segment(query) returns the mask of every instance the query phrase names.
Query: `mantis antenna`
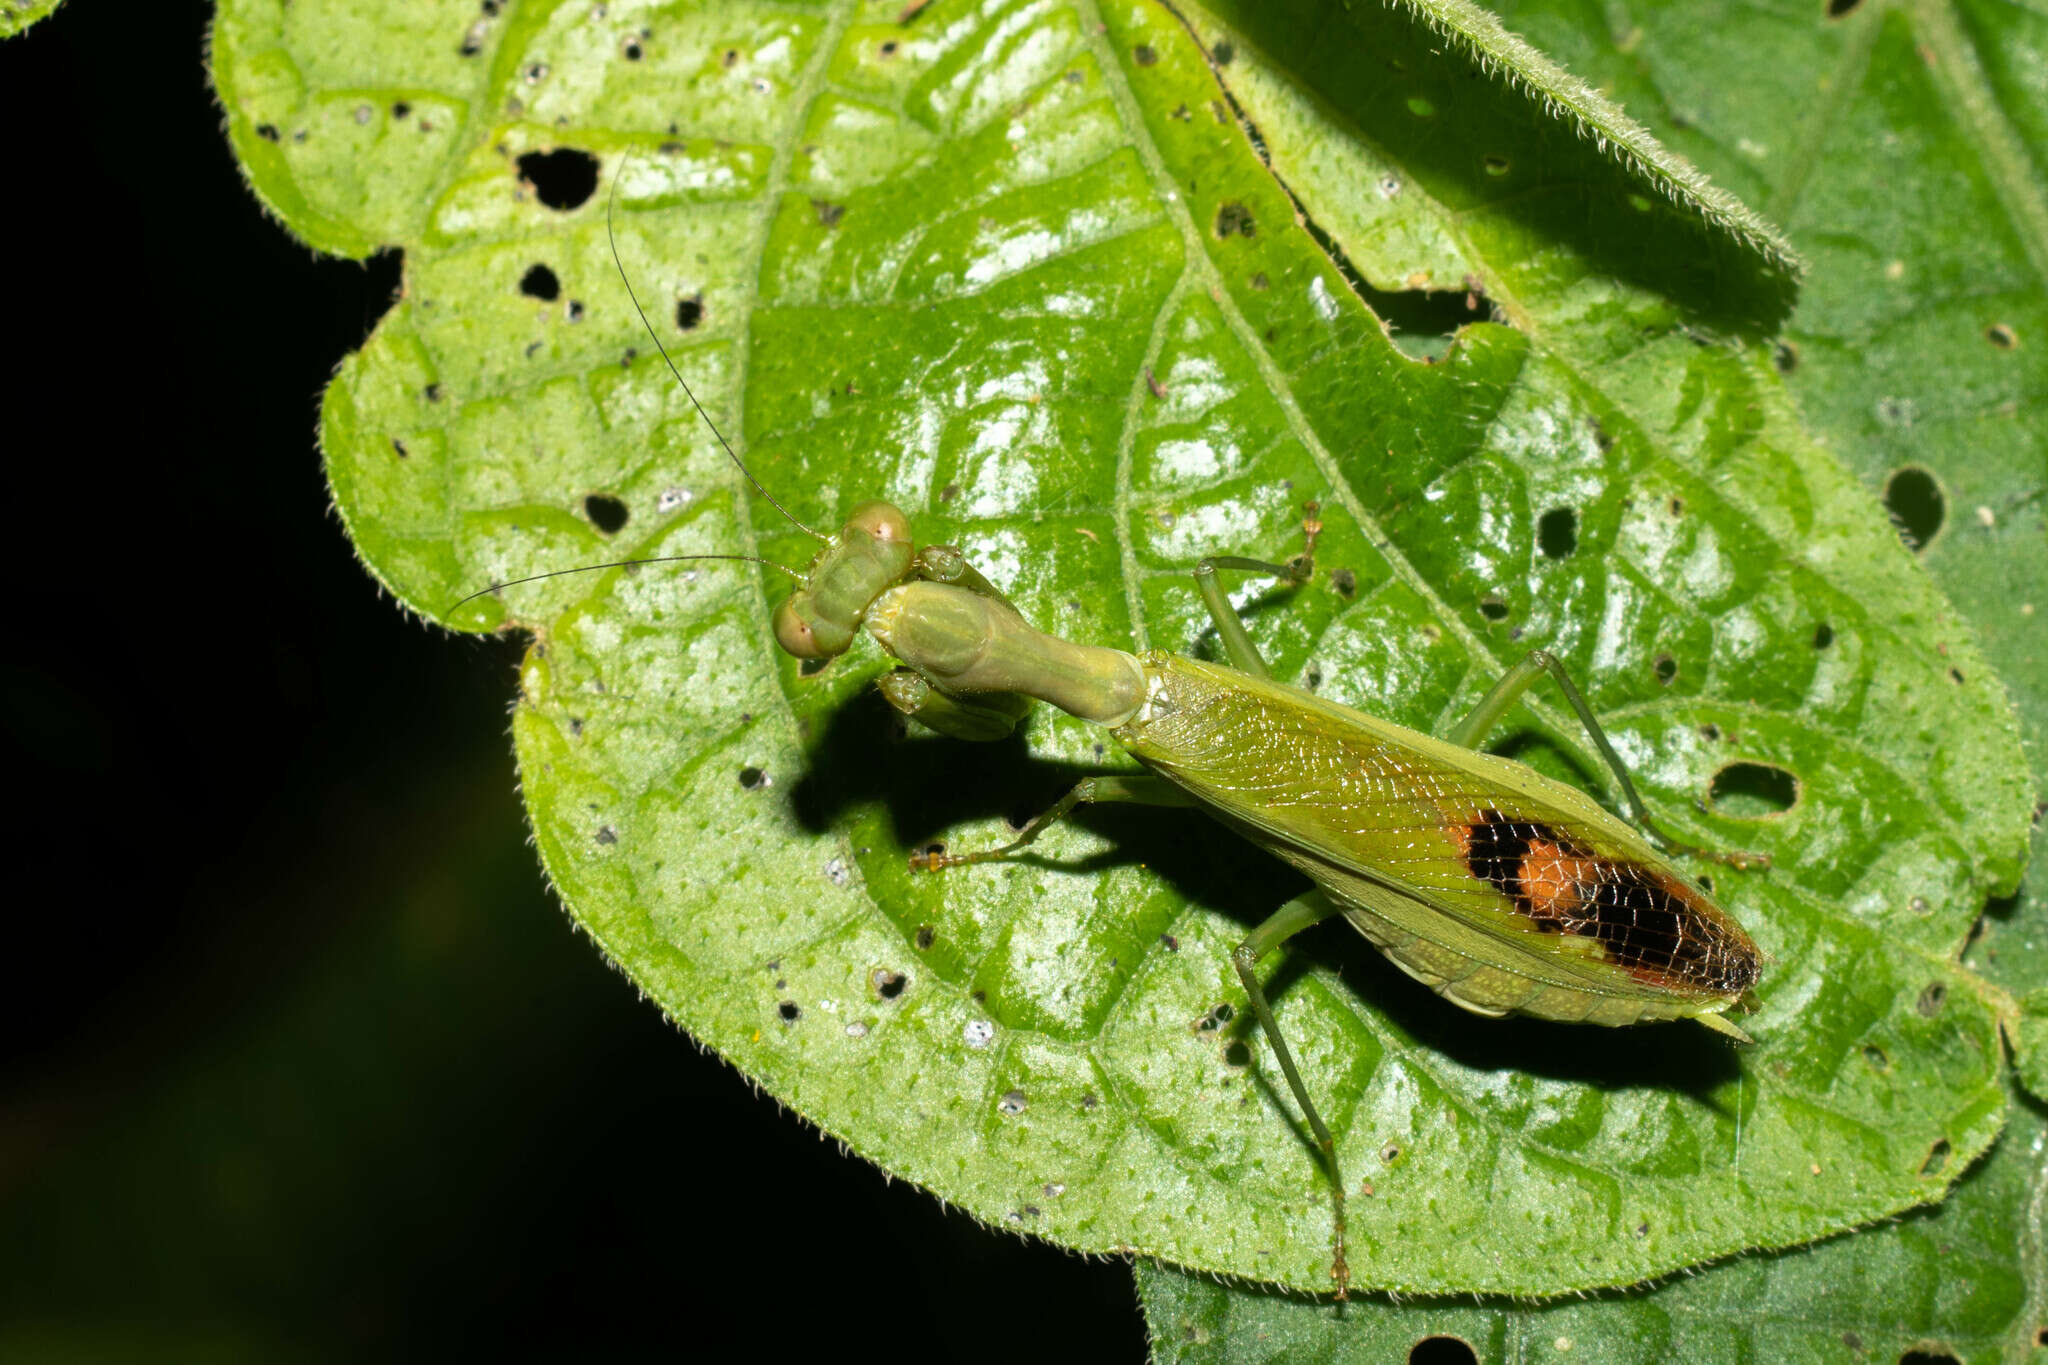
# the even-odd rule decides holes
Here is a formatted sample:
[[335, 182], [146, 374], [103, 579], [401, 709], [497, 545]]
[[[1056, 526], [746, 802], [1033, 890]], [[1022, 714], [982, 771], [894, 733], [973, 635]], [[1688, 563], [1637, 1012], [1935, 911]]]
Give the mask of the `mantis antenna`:
[[620, 260], [613, 228], [613, 214], [619, 182], [622, 178], [626, 159], [622, 158], [619, 175], [615, 173], [608, 196], [606, 219], [607, 235], [615, 265], [636, 313], [677, 383], [689, 398], [693, 406], [739, 470], [769, 504], [795, 526], [820, 542], [830, 543], [829, 539], [793, 516], [761, 483], [737, 454], [697, 399], [675, 365], [659, 335], [648, 320]]
[[692, 555], [637, 558], [556, 570], [494, 583], [451, 604], [447, 611], [451, 612], [471, 601], [508, 587], [561, 576], [607, 569], [652, 564], [715, 560], [746, 562], [761, 564], [781, 571], [801, 583], [805, 581], [803, 575], [774, 561], [752, 556], [721, 554], [697, 554]]

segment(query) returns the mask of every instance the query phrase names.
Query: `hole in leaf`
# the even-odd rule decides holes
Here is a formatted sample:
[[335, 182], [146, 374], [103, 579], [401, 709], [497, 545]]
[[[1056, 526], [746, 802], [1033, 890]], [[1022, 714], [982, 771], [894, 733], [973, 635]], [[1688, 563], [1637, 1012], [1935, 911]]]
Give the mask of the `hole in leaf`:
[[872, 978], [873, 987], [878, 997], [884, 1000], [893, 1000], [900, 996], [908, 983], [908, 979], [905, 975], [886, 968], [877, 968], [874, 972]]
[[1797, 369], [1800, 358], [1797, 347], [1792, 342], [1781, 342], [1774, 348], [1773, 359], [1775, 367], [1781, 375], [1790, 375]]
[[1542, 515], [1538, 524], [1538, 544], [1543, 554], [1552, 559], [1563, 559], [1572, 554], [1577, 546], [1577, 512], [1572, 506], [1550, 509]]
[[1486, 155], [1483, 159], [1484, 172], [1490, 176], [1498, 177], [1505, 176], [1510, 168], [1509, 159], [1495, 155]]
[[1156, 65], [1158, 58], [1158, 53], [1150, 45], [1140, 44], [1133, 49], [1133, 59], [1139, 67], [1150, 67]]
[[1408, 1365], [1476, 1365], [1477, 1357], [1473, 1348], [1462, 1339], [1452, 1336], [1437, 1335], [1424, 1338], [1416, 1342], [1407, 1356]]
[[1985, 335], [1987, 340], [1997, 348], [2007, 350], [2014, 349], [2018, 343], [2018, 337], [2015, 329], [2006, 323], [1996, 323], [1987, 328]]
[[1357, 591], [1357, 582], [1355, 572], [1347, 567], [1333, 571], [1330, 579], [1332, 588], [1339, 594], [1346, 597], [1352, 596]]
[[1380, 1156], [1383, 1163], [1391, 1164], [1399, 1158], [1401, 1150], [1397, 1143], [1390, 1141], [1384, 1145], [1380, 1152]]
[[560, 296], [560, 285], [557, 277], [548, 265], [537, 263], [528, 268], [520, 280], [519, 289], [523, 295], [545, 301], [553, 301]]
[[1905, 466], [1893, 472], [1886, 484], [1883, 501], [1907, 547], [1917, 552], [1925, 547], [1941, 529], [1945, 515], [1945, 499], [1939, 484], [1930, 472], [1918, 466]]
[[1918, 1173], [1922, 1176], [1939, 1175], [1946, 1167], [1952, 1146], [1947, 1138], [1939, 1138], [1931, 1145]]
[[1860, 4], [1862, 0], [1828, 0], [1827, 7], [1827, 16], [1831, 19], [1839, 19], [1854, 11]]
[[801, 676], [810, 677], [822, 672], [829, 664], [831, 660], [824, 658], [802, 660], [799, 667]]
[[1675, 658], [1666, 652], [1657, 656], [1653, 663], [1654, 670], [1660, 684], [1667, 686], [1674, 681], [1678, 673], [1678, 664]]
[[1888, 1071], [1890, 1065], [1888, 1056], [1881, 1047], [1874, 1044], [1866, 1044], [1862, 1050], [1863, 1057], [1867, 1064], [1874, 1070], [1881, 1072]]
[[1436, 109], [1432, 102], [1426, 98], [1418, 95], [1409, 97], [1405, 102], [1408, 111], [1415, 117], [1421, 119], [1429, 119], [1435, 115]]
[[1711, 743], [1720, 741], [1721, 732], [1716, 724], [1707, 722], [1698, 727], [1698, 732], [1703, 740]]
[[1962, 685], [1965, 680], [1964, 676], [1958, 668], [1951, 667], [1948, 671], [1948, 675], [1952, 682], [1958, 685]]
[[1739, 761], [1716, 772], [1709, 786], [1709, 799], [1717, 814], [1738, 819], [1763, 819], [1782, 815], [1794, 805], [1799, 795], [1799, 780], [1790, 772], [1778, 766]]
[[1834, 632], [1828, 623], [1822, 622], [1816, 626], [1812, 639], [1812, 647], [1818, 650], [1828, 648], [1834, 641]]
[[778, 1005], [777, 1011], [781, 1019], [785, 1022], [794, 1022], [800, 1017], [801, 1011], [799, 1006], [793, 1001], [785, 1000]]
[[258, 137], [276, 144], [281, 141], [281, 132], [274, 124], [265, 123], [258, 126], [256, 130]]
[[1508, 603], [1497, 595], [1489, 595], [1479, 601], [1478, 608], [1482, 616], [1489, 621], [1498, 622], [1505, 619], [1509, 613]]
[[1942, 1346], [1916, 1348], [1901, 1355], [1899, 1359], [1899, 1365], [1961, 1365], [1959, 1358], [1952, 1352]]
[[402, 101], [393, 103], [390, 109], [391, 117], [395, 120], [402, 120], [410, 116], [411, 108], [410, 104]]
[[607, 535], [615, 534], [625, 526], [629, 519], [629, 509], [623, 501], [609, 494], [591, 494], [584, 499], [584, 509], [588, 518], [599, 531]]
[[704, 311], [701, 293], [678, 300], [675, 312], [676, 325], [680, 331], [691, 331], [698, 327], [702, 320]]
[[1252, 1059], [1250, 1049], [1243, 1040], [1236, 1040], [1227, 1045], [1223, 1053], [1223, 1059], [1226, 1065], [1240, 1069], [1250, 1066]]
[[936, 941], [936, 929], [929, 925], [920, 925], [915, 934], [914, 943], [919, 952], [928, 951]]
[[1203, 1016], [1196, 1026], [1196, 1032], [1214, 1032], [1229, 1022], [1234, 1015], [1234, 1010], [1228, 1002], [1218, 1004]]
[[1922, 1016], [1931, 1018], [1940, 1012], [1945, 1002], [1947, 988], [1942, 983], [1934, 982], [1927, 985], [1920, 994], [1916, 1003], [1916, 1009]]
[[1235, 55], [1234, 45], [1226, 40], [1217, 43], [1213, 49], [1211, 55], [1216, 65], [1221, 66], [1229, 66], [1234, 59]]
[[754, 790], [763, 785], [766, 775], [764, 771], [758, 767], [748, 766], [741, 769], [738, 775], [738, 780], [743, 789]]
[[621, 48], [622, 55], [629, 61], [638, 61], [642, 59], [644, 50], [638, 37], [629, 36], [623, 42]]
[[1219, 238], [1227, 239], [1234, 234], [1250, 239], [1256, 236], [1256, 224], [1250, 208], [1240, 202], [1233, 201], [1222, 204], [1217, 211], [1214, 230]]
[[521, 179], [532, 186], [539, 201], [546, 207], [559, 211], [573, 210], [589, 200], [596, 191], [600, 164], [594, 155], [576, 148], [559, 148], [546, 152], [530, 152], [518, 157], [517, 166]]

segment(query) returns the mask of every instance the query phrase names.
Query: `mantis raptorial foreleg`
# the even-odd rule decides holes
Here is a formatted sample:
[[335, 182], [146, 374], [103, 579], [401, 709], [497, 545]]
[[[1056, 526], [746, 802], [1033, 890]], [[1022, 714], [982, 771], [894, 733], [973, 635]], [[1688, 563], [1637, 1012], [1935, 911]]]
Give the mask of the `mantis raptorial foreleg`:
[[1651, 820], [1627, 770], [1562, 662], [1545, 650], [1532, 650], [1502, 677], [1464, 720], [1444, 737], [1462, 748], [1473, 748], [1528, 689], [1547, 673], [1555, 682], [1619, 785], [1632, 821], [1668, 851], [1691, 854], [1742, 869], [1769, 866], [1768, 855], [1746, 852], [1709, 850], [1674, 839]]

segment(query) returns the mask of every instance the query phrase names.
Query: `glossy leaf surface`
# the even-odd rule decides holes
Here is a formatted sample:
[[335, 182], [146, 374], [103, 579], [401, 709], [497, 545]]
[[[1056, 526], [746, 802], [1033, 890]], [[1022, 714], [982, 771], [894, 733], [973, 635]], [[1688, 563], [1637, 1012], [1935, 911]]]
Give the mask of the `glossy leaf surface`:
[[[302, 236], [337, 251], [406, 246], [406, 294], [328, 392], [321, 431], [338, 502], [369, 568], [413, 609], [462, 628], [533, 630], [514, 726], [528, 806], [546, 865], [582, 926], [675, 1018], [828, 1132], [981, 1217], [1087, 1249], [1125, 1249], [1302, 1288], [1324, 1285], [1325, 1191], [1254, 1044], [1204, 1023], [1237, 997], [1226, 950], [1292, 889], [1275, 865], [1190, 815], [1107, 814], [1044, 841], [1040, 860], [914, 879], [904, 855], [930, 839], [974, 846], [1114, 756], [1087, 726], [1041, 714], [1023, 742], [979, 748], [899, 737], [866, 684], [884, 664], [871, 646], [815, 674], [773, 654], [765, 626], [776, 578], [730, 563], [560, 578], [448, 610], [489, 581], [628, 555], [755, 552], [800, 565], [809, 542], [751, 498], [649, 350], [614, 275], [603, 210], [616, 181], [619, 256], [694, 386], [776, 496], [814, 525], [882, 495], [970, 554], [1041, 625], [1096, 643], [1211, 649], [1184, 569], [1203, 554], [1291, 551], [1305, 497], [1324, 501], [1326, 575], [1298, 594], [1240, 593], [1275, 671], [1422, 729], [1453, 721], [1520, 652], [1540, 643], [1567, 658], [1659, 811], [1685, 835], [1771, 851], [1779, 870], [1716, 884], [1770, 956], [1754, 1050], [1734, 1054], [1699, 1030], [1599, 1031], [1470, 1020], [1413, 986], [1334, 926], [1275, 964], [1279, 1009], [1358, 1180], [1353, 1266], [1367, 1285], [1544, 1293], [1631, 1280], [1746, 1247], [1798, 1242], [1937, 1197], [2001, 1122], [2001, 1002], [1951, 961], [1980, 901], [2017, 879], [2029, 800], [2004, 693], [1866, 494], [1799, 429], [1756, 332], [1783, 303], [1782, 285], [1708, 226], [1399, 14], [1316, 45], [1264, 11], [1256, 38], [1151, 5], [941, 4], [898, 25], [894, 6], [409, 7], [374, 24], [344, 6], [224, 5], [214, 68], [251, 181]], [[1586, 782], [1599, 771], [1547, 701], [1506, 737], [1515, 755]], [[1384, 74], [1355, 109], [1310, 100], [1295, 77], [1366, 53]]]

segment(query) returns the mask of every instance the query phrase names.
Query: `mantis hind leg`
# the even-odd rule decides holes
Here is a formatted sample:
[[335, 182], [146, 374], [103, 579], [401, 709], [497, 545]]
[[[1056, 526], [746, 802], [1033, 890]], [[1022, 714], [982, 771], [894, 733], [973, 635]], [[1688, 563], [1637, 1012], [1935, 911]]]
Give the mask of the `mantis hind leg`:
[[1294, 935], [1342, 912], [1319, 892], [1312, 891], [1286, 903], [1254, 929], [1232, 952], [1232, 961], [1247, 994], [1252, 1009], [1273, 1050], [1289, 1088], [1316, 1141], [1332, 1185], [1333, 1208], [1331, 1276], [1339, 1299], [1346, 1297], [1349, 1275], [1346, 1248], [1344, 1187], [1332, 1133], [1311, 1100], [1273, 1012], [1253, 969], [1259, 959]]
[[1186, 793], [1163, 778], [1146, 775], [1105, 775], [1082, 779], [1055, 804], [1026, 823], [1015, 838], [1003, 846], [961, 854], [919, 851], [910, 856], [913, 870], [937, 871], [942, 868], [998, 860], [1014, 856], [1029, 847], [1047, 828], [1070, 815], [1075, 808], [1086, 803], [1118, 803], [1168, 807], [1192, 807], [1197, 803]]
[[1562, 662], [1545, 650], [1533, 650], [1505, 674], [1466, 718], [1444, 738], [1464, 748], [1473, 748], [1528, 689], [1547, 673], [1553, 679], [1620, 786], [1632, 820], [1667, 851], [1692, 854], [1742, 869], [1769, 866], [1769, 855], [1751, 852], [1710, 850], [1675, 840], [1651, 820], [1626, 769]]
[[1237, 610], [1232, 606], [1217, 577], [1218, 570], [1240, 571], [1278, 578], [1293, 586], [1305, 583], [1313, 575], [1315, 543], [1323, 527], [1317, 517], [1318, 503], [1305, 504], [1304, 551], [1284, 564], [1239, 557], [1213, 557], [1202, 560], [1193, 571], [1198, 590], [1215, 626], [1229, 662], [1240, 671], [1265, 680], [1271, 673], [1246, 631]]

